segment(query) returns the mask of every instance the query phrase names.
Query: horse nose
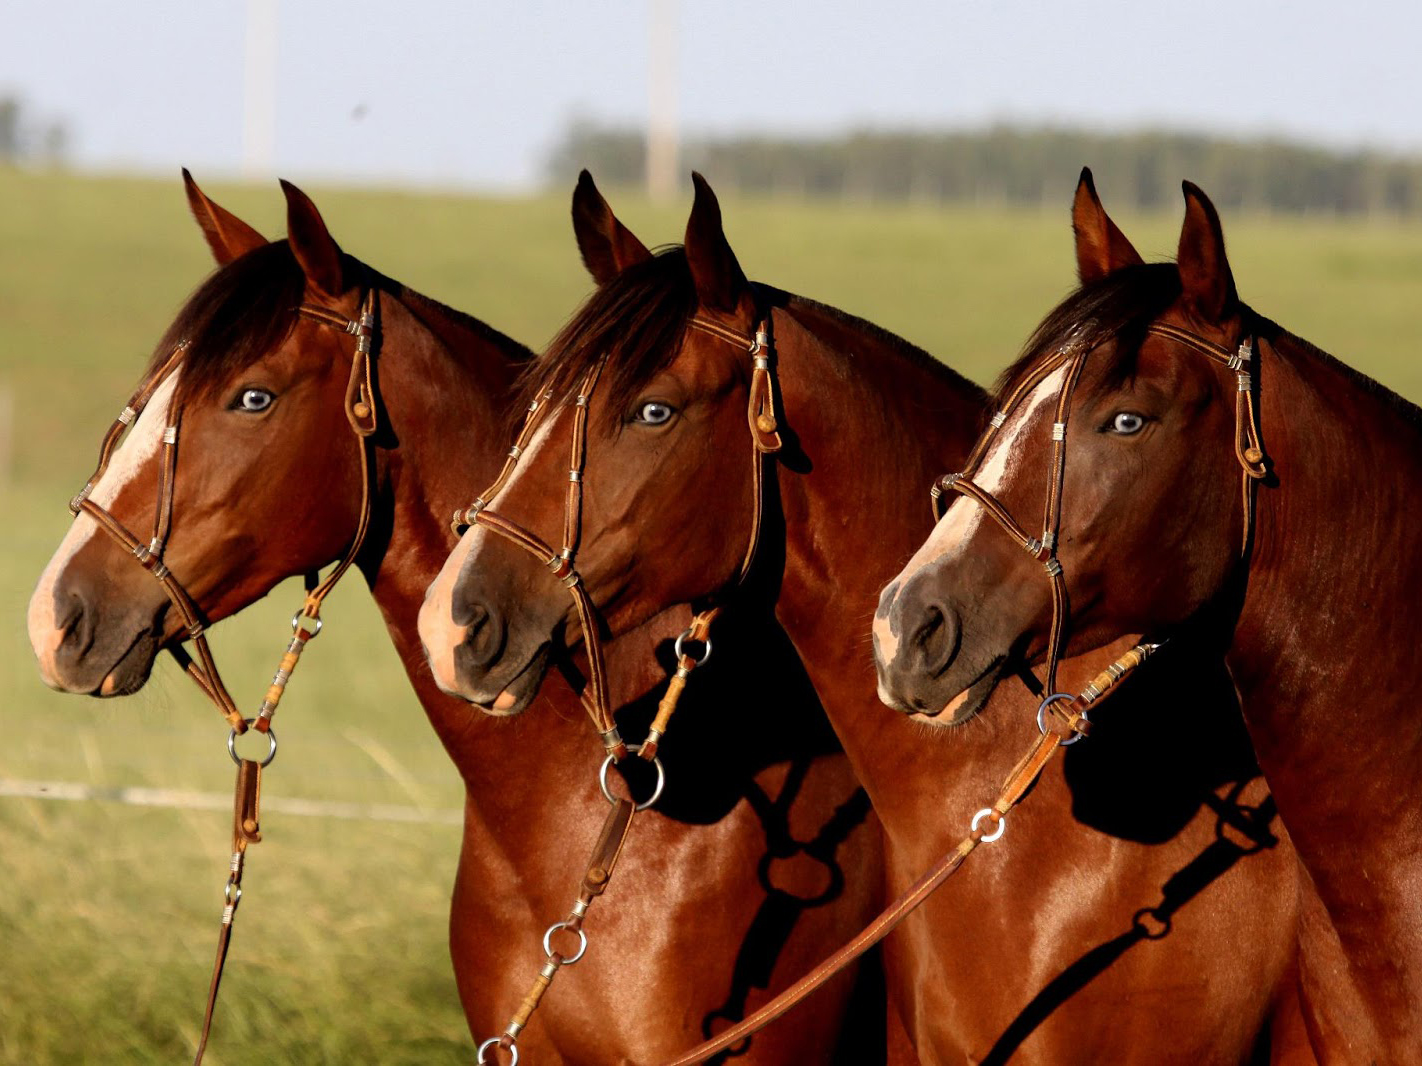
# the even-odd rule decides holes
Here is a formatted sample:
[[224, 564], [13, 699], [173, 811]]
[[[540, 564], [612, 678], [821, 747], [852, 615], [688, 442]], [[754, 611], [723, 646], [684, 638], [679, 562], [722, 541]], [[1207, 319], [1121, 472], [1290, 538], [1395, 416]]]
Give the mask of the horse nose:
[[875, 648], [881, 698], [891, 706], [906, 710], [919, 709], [909, 694], [918, 688], [923, 680], [937, 677], [947, 670], [956, 656], [961, 636], [961, 626], [957, 613], [920, 577], [891, 585], [884, 590], [875, 622]]
[[84, 586], [62, 578], [57, 582], [42, 582], [32, 597], [28, 612], [27, 627], [42, 679], [51, 687], [69, 692], [94, 644], [99, 629], [97, 608]]
[[453, 621], [464, 630], [463, 638], [454, 651], [454, 663], [459, 676], [468, 681], [471, 673], [483, 673], [498, 659], [503, 650], [508, 628], [501, 615], [487, 602], [465, 598], [456, 598], [452, 612]]

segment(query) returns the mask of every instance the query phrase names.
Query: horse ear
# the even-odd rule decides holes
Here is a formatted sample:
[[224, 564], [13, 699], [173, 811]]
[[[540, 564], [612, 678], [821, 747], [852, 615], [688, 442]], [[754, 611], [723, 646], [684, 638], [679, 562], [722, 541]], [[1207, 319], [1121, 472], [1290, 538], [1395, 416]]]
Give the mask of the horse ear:
[[708, 183], [699, 173], [693, 172], [695, 196], [685, 236], [685, 252], [700, 302], [705, 306], [727, 312], [735, 310], [749, 289], [749, 284], [724, 234], [719, 204]]
[[1072, 214], [1079, 279], [1082, 284], [1088, 284], [1126, 267], [1142, 265], [1143, 259], [1105, 211], [1095, 190], [1093, 177], [1089, 167], [1083, 167], [1075, 197]]
[[1185, 181], [1183, 186], [1186, 208], [1177, 256], [1177, 261], [1184, 299], [1193, 306], [1206, 321], [1218, 322], [1224, 319], [1238, 299], [1232, 273], [1227, 260], [1221, 222], [1214, 206], [1201, 190], [1191, 182]]
[[307, 195], [294, 185], [283, 179], [280, 183], [288, 203], [288, 239], [292, 251], [308, 280], [317, 290], [329, 296], [338, 296], [345, 291], [344, 275], [341, 250], [330, 234], [314, 204]]
[[183, 167], [182, 174], [191, 211], [201, 229], [218, 265], [224, 265], [255, 249], [269, 243], [259, 232], [208, 198], [200, 189], [187, 169]]
[[598, 190], [589, 172], [585, 168], [580, 174], [572, 199], [572, 216], [574, 232], [584, 264], [598, 285], [604, 285], [630, 266], [651, 259], [651, 254], [644, 244], [620, 222]]

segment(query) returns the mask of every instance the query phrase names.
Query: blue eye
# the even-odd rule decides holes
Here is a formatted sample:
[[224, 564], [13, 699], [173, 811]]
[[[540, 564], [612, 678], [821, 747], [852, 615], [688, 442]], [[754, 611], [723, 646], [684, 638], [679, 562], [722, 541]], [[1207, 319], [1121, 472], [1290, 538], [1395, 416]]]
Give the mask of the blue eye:
[[232, 409], [250, 413], [260, 413], [266, 411], [274, 401], [274, 394], [267, 390], [253, 387], [242, 389], [232, 405]]
[[1143, 429], [1146, 423], [1145, 417], [1135, 412], [1118, 412], [1112, 419], [1109, 426], [1110, 431], [1119, 435], [1126, 436], [1137, 434]]
[[668, 404], [655, 401], [650, 401], [643, 404], [638, 410], [634, 417], [634, 421], [650, 425], [662, 425], [669, 421], [676, 413], [675, 409]]

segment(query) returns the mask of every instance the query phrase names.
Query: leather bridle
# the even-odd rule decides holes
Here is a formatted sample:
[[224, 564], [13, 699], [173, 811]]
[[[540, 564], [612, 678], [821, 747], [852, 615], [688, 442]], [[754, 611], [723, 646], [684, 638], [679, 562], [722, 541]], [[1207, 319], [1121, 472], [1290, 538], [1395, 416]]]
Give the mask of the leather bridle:
[[[322, 630], [321, 605], [358, 556], [370, 526], [372, 507], [370, 439], [378, 427], [372, 369], [373, 339], [378, 309], [377, 290], [372, 286], [363, 294], [358, 318], [352, 320], [331, 309], [305, 303], [293, 310], [298, 315], [354, 336], [356, 341], [344, 402], [345, 414], [359, 445], [362, 496], [356, 533], [339, 562], [323, 581], [315, 571], [307, 575], [304, 604], [291, 620], [293, 633], [255, 718], [244, 718], [224, 684], [209, 648], [201, 613], [189, 593], [163, 560], [173, 521], [177, 452], [182, 412], [175, 398], [170, 400], [164, 429], [152, 536], [146, 544], [108, 510], [88, 497], [107, 469], [121, 439], [168, 377], [177, 371], [190, 344], [180, 339], [163, 363], [139, 386], [103, 438], [97, 468], [69, 505], [72, 515], [86, 514], [155, 577], [184, 623], [186, 637], [197, 650], [197, 663], [178, 643], [168, 644], [168, 650], [229, 722], [228, 753], [238, 767], [234, 803], [233, 846], [216, 958], [195, 1063], [201, 1063], [205, 1051], [235, 914], [242, 895], [241, 883], [247, 845], [260, 841], [259, 802], [261, 770], [275, 758], [277, 743], [270, 724], [306, 644]], [[268, 737], [268, 753], [261, 762], [237, 756], [234, 741], [251, 726]]]
[[[1056, 676], [1070, 614], [1063, 569], [1057, 554], [1065, 473], [1066, 435], [1071, 401], [1087, 358], [1098, 344], [1089, 347], [1082, 339], [1095, 328], [1089, 321], [1076, 328], [1060, 346], [1029, 371], [1010, 392], [973, 449], [963, 471], [941, 477], [930, 490], [935, 522], [945, 514], [944, 493], [955, 492], [974, 500], [1014, 541], [1043, 566], [1052, 588], [1052, 618], [1047, 647], [1046, 697], [1038, 711], [1038, 727], [1045, 730], [1045, 713], [1061, 713], [1056, 705], [1073, 699], [1071, 694], [1056, 692]], [[999, 430], [1020, 403], [1059, 369], [1065, 373], [1057, 397], [1041, 537], [1031, 536], [1001, 500], [973, 480]], [[1254, 486], [1268, 474], [1254, 407], [1251, 367], [1254, 339], [1246, 334], [1234, 351], [1184, 329], [1160, 323], [1150, 323], [1144, 332], [1180, 343], [1235, 372], [1237, 380], [1234, 448], [1242, 470], [1243, 552], [1247, 551], [1253, 523]], [[1066, 724], [1078, 734], [1064, 743], [1072, 743], [1090, 728], [1084, 712]]]
[[[570, 913], [545, 932], [542, 945], [547, 960], [503, 1033], [479, 1044], [476, 1062], [484, 1064], [489, 1051], [497, 1047], [511, 1054], [511, 1066], [518, 1064], [517, 1040], [560, 968], [577, 963], [588, 945], [582, 922], [592, 901], [605, 890], [637, 811], [650, 807], [660, 795], [665, 776], [657, 751], [692, 671], [710, 657], [710, 627], [722, 608], [718, 602], [700, 611], [675, 643], [677, 667], [644, 742], [627, 745], [617, 728], [607, 689], [604, 653], [595, 608], [575, 564], [581, 533], [589, 403], [607, 362], [604, 356], [584, 377], [575, 396], [562, 548], [556, 549], [528, 528], [490, 509], [489, 504], [506, 485], [544, 418], [557, 417], [557, 410], [550, 413], [551, 391], [530, 402], [524, 422], [496, 480], [466, 508], [455, 512], [450, 527], [460, 536], [476, 523], [503, 537], [537, 558], [572, 595], [587, 649], [590, 676], [581, 698], [607, 753], [599, 774], [600, 787], [611, 806]], [[739, 586], [750, 572], [759, 544], [764, 508], [764, 469], [767, 458], [782, 447], [776, 423], [770, 315], [765, 315], [749, 340], [735, 329], [703, 315], [692, 316], [687, 325], [747, 352], [752, 361], [747, 417], [752, 439], [752, 523], [746, 551], [731, 589]], [[639, 804], [613, 797], [605, 781], [608, 768], [630, 752], [657, 766], [658, 782], [653, 798]], [[578, 936], [577, 950], [569, 955], [552, 947], [551, 938], [559, 932]], [[702, 645], [699, 657], [685, 650], [687, 641]]]
[[[163, 436], [152, 538], [146, 543], [89, 495], [104, 474], [128, 427], [134, 423], [166, 379], [179, 368], [190, 343], [180, 339], [166, 360], [140, 385], [102, 439], [98, 466], [69, 505], [72, 515], [87, 514], [157, 579], [184, 623], [186, 636], [197, 650], [200, 664], [192, 661], [179, 644], [169, 644], [169, 650], [240, 735], [250, 726], [266, 733], [290, 674], [280, 670], [255, 719], [245, 720], [222, 680], [210, 651], [201, 614], [191, 596], [162, 558], [173, 523], [177, 454], [182, 410], [170, 399]], [[292, 624], [301, 646], [319, 631], [321, 603], [355, 560], [367, 533], [372, 512], [367, 441], [377, 427], [374, 407], [371, 355], [376, 308], [375, 290], [370, 288], [364, 296], [359, 317], [354, 321], [326, 308], [304, 304], [295, 309], [296, 314], [339, 329], [358, 338], [345, 400], [347, 417], [359, 441], [362, 471], [362, 499], [356, 535], [338, 565], [324, 581], [310, 582], [304, 605]]]
[[[549, 415], [550, 392], [530, 403], [521, 429], [496, 480], [467, 507], [455, 512], [450, 526], [458, 536], [476, 523], [503, 537], [540, 560], [572, 595], [587, 651], [590, 675], [582, 699], [608, 754], [617, 762], [630, 750], [617, 729], [607, 690], [605, 660], [595, 610], [575, 563], [581, 537], [588, 412], [591, 398], [606, 364], [605, 356], [585, 376], [575, 397], [562, 547], [557, 550], [524, 525], [490, 509], [490, 503], [509, 481], [534, 434]], [[763, 318], [749, 342], [741, 333], [710, 318], [697, 315], [687, 325], [745, 350], [753, 358], [748, 417], [752, 437], [753, 515], [747, 548], [734, 584], [739, 585], [749, 572], [758, 547], [764, 507], [764, 459], [781, 448], [775, 417], [769, 317]], [[694, 641], [705, 644], [708, 629], [720, 607], [700, 611], [679, 642]], [[639, 754], [652, 761], [670, 716], [659, 713]]]

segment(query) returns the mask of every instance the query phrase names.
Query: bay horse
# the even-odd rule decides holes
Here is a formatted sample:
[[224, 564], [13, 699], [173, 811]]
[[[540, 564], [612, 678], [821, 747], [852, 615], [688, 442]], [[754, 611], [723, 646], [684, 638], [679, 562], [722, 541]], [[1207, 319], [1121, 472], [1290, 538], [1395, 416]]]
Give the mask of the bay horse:
[[[653, 253], [620, 223], [585, 172], [577, 188], [582, 255], [616, 264], [530, 372], [523, 395], [543, 410], [510, 476], [492, 498], [475, 502], [473, 523], [426, 596], [419, 629], [439, 685], [485, 707], [512, 714], [528, 705], [550, 656], [583, 640], [564, 585], [582, 583], [608, 634], [624, 634], [677, 603], [773, 612], [793, 642], [883, 824], [891, 893], [897, 893], [963, 836], [971, 816], [1016, 760], [1005, 746], [1033, 729], [1024, 695], [1001, 690], [992, 699], [999, 711], [958, 732], [884, 715], [874, 699], [873, 660], [864, 637], [880, 586], [923, 537], [930, 470], [946, 455], [966, 455], [986, 400], [981, 390], [889, 332], [822, 304], [747, 280], [726, 237], [716, 196], [698, 174], [684, 244]], [[1224, 743], [1177, 739], [1139, 705], [1174, 697], [1190, 677], [1210, 690], [1190, 704], [1226, 734], [1237, 719], [1221, 670], [1182, 648], [1161, 656], [1162, 672], [1108, 706], [1114, 739], [1073, 752], [1014, 816], [1009, 848], [992, 848], [884, 941], [891, 996], [923, 1062], [1240, 1062], [1270, 1054], [1266, 1018], [1290, 1018], [1294, 906], [1293, 861], [1241, 734]], [[572, 569], [560, 582], [521, 545], [490, 530], [516, 527], [553, 545], [568, 521], [568, 480], [585, 485]], [[1162, 770], [1130, 771], [1141, 752], [1168, 742], [1190, 753]], [[581, 424], [583, 465], [567, 468], [569, 430]], [[730, 751], [754, 740], [726, 731], [721, 747]], [[746, 675], [742, 691], [752, 695], [764, 674]]]
[[[1064, 647], [1075, 654], [1131, 633], [1187, 635], [1222, 649], [1257, 759], [1300, 860], [1299, 976], [1307, 1035], [1326, 1062], [1422, 1062], [1422, 792], [1416, 772], [1422, 741], [1414, 654], [1387, 652], [1422, 590], [1422, 559], [1404, 522], [1422, 491], [1422, 411], [1252, 310], [1239, 299], [1218, 214], [1206, 195], [1188, 181], [1176, 263], [1146, 264], [1105, 211], [1086, 170], [1072, 208], [1081, 286], [1048, 314], [1003, 379], [1002, 423], [955, 485], [962, 493], [883, 596], [874, 625], [884, 693], [891, 705], [917, 713], [952, 706], [977, 679], [1050, 658], [1053, 609], [1042, 567], [993, 521], [997, 512], [1032, 525], [1050, 491], [1069, 616]], [[1170, 728], [1192, 732], [1202, 727], [1190, 715]]]
[[[500, 1033], [539, 968], [541, 936], [572, 902], [606, 805], [596, 781], [601, 752], [570, 682], [556, 672], [542, 688], [542, 722], [496, 721], [437, 691], [419, 651], [415, 623], [420, 601], [453, 542], [447, 519], [469, 484], [491, 476], [508, 444], [501, 408], [528, 359], [526, 349], [485, 324], [412, 291], [341, 251], [309, 197], [286, 183], [289, 239], [271, 242], [203, 194], [185, 173], [189, 203], [218, 264], [160, 341], [150, 373], [183, 338], [189, 347], [135, 423], [91, 497], [133, 530], [154, 513], [160, 432], [170, 410], [182, 414], [169, 543], [162, 557], [210, 624], [245, 608], [285, 579], [338, 560], [357, 534], [362, 473], [346, 406], [353, 336], [297, 309], [311, 306], [341, 321], [354, 320], [364, 297], [376, 296], [371, 527], [356, 561], [379, 606], [420, 702], [465, 783], [464, 831], [450, 915], [450, 947], [461, 1001], [476, 1041]], [[878, 870], [878, 831], [784, 639], [755, 626], [745, 641], [727, 641], [688, 693], [679, 740], [664, 750], [670, 781], [661, 806], [638, 817], [617, 875], [585, 926], [593, 947], [547, 995], [519, 1042], [534, 1062], [649, 1061], [675, 1053], [760, 1002], [864, 923], [878, 897], [863, 875]], [[185, 636], [159, 585], [81, 513], [41, 578], [28, 611], [31, 637], [45, 681], [62, 690], [111, 697], [133, 692], [145, 682], [158, 650]], [[831, 1059], [837, 1046], [865, 1061], [883, 1057], [884, 1000], [869, 977], [855, 1000], [849, 977], [837, 984], [823, 1010], [755, 1039], [739, 1061], [782, 1064]], [[620, 689], [636, 696], [626, 713], [636, 720], [669, 674], [663, 638], [686, 623], [669, 615], [611, 649], [609, 666]], [[729, 700], [727, 687], [751, 656], [775, 664], [780, 678], [761, 700]], [[764, 741], [754, 749], [707, 760], [717, 730], [753, 727]]]

